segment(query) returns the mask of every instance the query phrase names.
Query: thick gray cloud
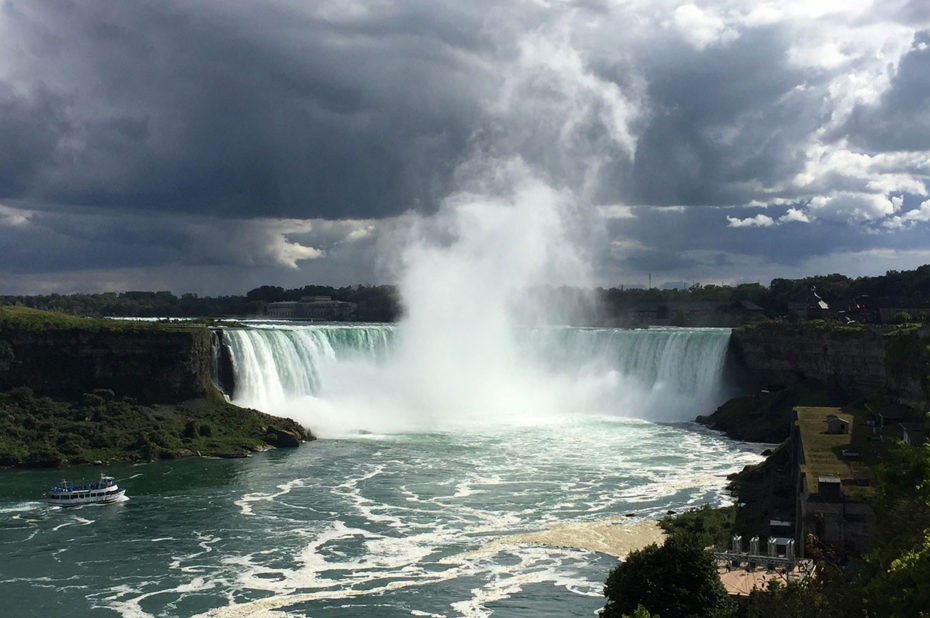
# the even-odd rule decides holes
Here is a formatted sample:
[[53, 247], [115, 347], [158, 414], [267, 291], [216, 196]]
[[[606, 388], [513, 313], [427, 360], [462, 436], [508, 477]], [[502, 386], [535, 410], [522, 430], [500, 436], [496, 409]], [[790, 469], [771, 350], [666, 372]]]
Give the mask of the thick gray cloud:
[[[475, 46], [461, 23], [448, 24], [455, 16], [426, 11], [412, 15], [396, 14], [381, 22], [366, 18], [342, 27], [284, 8], [202, 3], [7, 3], [4, 7], [5, 55], [14, 62], [20, 94], [7, 84], [0, 104], [13, 112], [0, 126], [4, 143], [21, 142], [24, 153], [5, 160], [0, 178], [16, 178], [0, 185], [0, 198], [34, 197], [49, 202], [238, 215], [332, 217], [398, 213], [412, 206], [433, 207], [471, 130], [474, 100], [483, 81], [470, 75], [474, 69], [456, 55], [456, 46]], [[58, 122], [33, 130], [50, 118]]]
[[930, 14], [925, 2], [841, 3], [712, 1], [693, 3], [671, 0], [520, 2], [409, 0], [402, 2], [136, 2], [4, 0], [0, 10], [0, 291], [117, 289], [126, 284], [203, 292], [240, 292], [251, 284], [372, 283], [395, 280], [411, 230], [438, 229], [428, 223], [457, 191], [504, 195], [516, 169], [553, 187], [566, 201], [563, 240], [577, 237], [599, 283], [645, 283], [648, 272], [671, 281], [738, 281], [817, 273], [821, 268], [909, 268], [929, 260], [930, 214]]
[[823, 80], [790, 66], [786, 56], [789, 33], [775, 27], [751, 28], [729, 45], [709, 47], [697, 52], [682, 41], [672, 41], [655, 57], [645, 59], [648, 64], [651, 120], [639, 136], [631, 199], [634, 203], [707, 205], [740, 203], [756, 197], [741, 183], [754, 182], [769, 186], [800, 171], [804, 165], [797, 146], [820, 122], [814, 93], [797, 88], [813, 78]]
[[889, 87], [874, 104], [861, 104], [856, 107], [844, 128], [852, 143], [872, 152], [905, 151], [930, 151], [930, 32], [920, 32], [915, 38], [911, 50], [902, 57]]

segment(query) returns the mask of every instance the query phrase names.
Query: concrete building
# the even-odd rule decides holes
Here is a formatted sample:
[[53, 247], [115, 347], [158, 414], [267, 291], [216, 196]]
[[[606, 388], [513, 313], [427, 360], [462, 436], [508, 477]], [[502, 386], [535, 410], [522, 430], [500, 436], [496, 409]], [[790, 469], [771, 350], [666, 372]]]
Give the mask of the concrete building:
[[305, 296], [299, 301], [286, 301], [267, 303], [265, 310], [267, 317], [275, 319], [289, 319], [319, 321], [351, 321], [355, 317], [356, 304], [343, 301], [337, 301], [328, 296]]
[[[853, 453], [852, 435], [855, 430], [852, 415], [828, 414], [836, 408], [799, 407], [794, 410], [794, 423], [792, 429], [792, 443], [797, 502], [796, 511], [797, 540], [802, 552], [805, 540], [809, 534], [837, 547], [859, 553], [866, 549], [869, 534], [867, 525], [871, 510], [862, 498], [861, 489], [869, 485], [868, 471], [853, 457], [844, 457], [841, 453]], [[825, 431], [824, 422], [835, 421], [833, 425], [846, 429], [841, 432]]]

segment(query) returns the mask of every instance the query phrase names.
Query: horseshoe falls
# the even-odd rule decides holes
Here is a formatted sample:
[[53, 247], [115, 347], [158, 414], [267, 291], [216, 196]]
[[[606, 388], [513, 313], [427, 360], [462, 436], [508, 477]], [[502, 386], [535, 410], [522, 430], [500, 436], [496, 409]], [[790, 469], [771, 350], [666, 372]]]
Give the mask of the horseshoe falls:
[[757, 446], [734, 442], [688, 421], [720, 404], [728, 330], [656, 328], [636, 331], [558, 327], [512, 329], [503, 341], [501, 332], [412, 331], [400, 326], [255, 322], [223, 332], [235, 367], [235, 403], [297, 418], [321, 438], [297, 449], [275, 450], [240, 459], [193, 459], [109, 468], [130, 499], [117, 505], [55, 509], [41, 503], [41, 489], [60, 479], [57, 471], [30, 470], [6, 475], [0, 504], [5, 526], [0, 540], [9, 559], [0, 569], [0, 588], [11, 607], [31, 607], [37, 615], [153, 617], [310, 616], [316, 618], [594, 616], [603, 605], [602, 586], [608, 572], [629, 549], [657, 539], [652, 522], [672, 510], [727, 503], [726, 475], [761, 460]]
[[388, 325], [298, 325], [255, 321], [252, 328], [225, 330], [231, 348], [235, 378], [233, 401], [240, 405], [295, 418], [319, 435], [330, 437], [361, 431], [382, 433], [506, 423], [534, 424], [560, 422], [593, 414], [658, 421], [684, 421], [711, 410], [722, 401], [723, 370], [729, 333], [727, 329], [652, 328], [635, 330], [557, 327], [517, 329], [511, 346], [492, 345], [483, 350], [466, 349], [462, 358], [454, 345], [437, 354], [413, 349], [403, 339], [404, 329]]

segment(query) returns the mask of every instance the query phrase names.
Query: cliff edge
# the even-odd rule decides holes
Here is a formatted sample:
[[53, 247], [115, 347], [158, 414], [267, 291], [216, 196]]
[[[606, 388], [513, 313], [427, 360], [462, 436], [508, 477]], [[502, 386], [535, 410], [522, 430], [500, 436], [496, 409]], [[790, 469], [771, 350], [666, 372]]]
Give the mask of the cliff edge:
[[709, 416], [699, 416], [696, 420], [735, 439], [773, 443], [778, 443], [788, 437], [794, 406], [811, 406], [842, 405], [865, 400], [881, 407], [897, 406], [922, 412], [930, 410], [930, 328], [922, 325], [881, 326], [877, 325], [837, 325], [819, 321], [797, 323], [768, 322], [733, 329], [730, 341], [729, 356], [749, 395], [730, 399]]
[[229, 404], [213, 385], [213, 352], [210, 329], [199, 326], [84, 318], [18, 307], [0, 307], [0, 466], [58, 466], [110, 461], [139, 461], [200, 455], [237, 456], [274, 447], [293, 447], [314, 437], [296, 422]]
[[848, 400], [878, 395], [890, 401], [916, 409], [928, 409], [930, 403], [930, 327], [919, 325], [858, 325], [842, 326], [814, 321], [795, 324], [774, 322], [757, 324], [734, 329], [730, 344], [732, 353], [760, 387], [769, 390], [786, 388], [806, 381], [815, 380], [831, 391], [842, 393]]

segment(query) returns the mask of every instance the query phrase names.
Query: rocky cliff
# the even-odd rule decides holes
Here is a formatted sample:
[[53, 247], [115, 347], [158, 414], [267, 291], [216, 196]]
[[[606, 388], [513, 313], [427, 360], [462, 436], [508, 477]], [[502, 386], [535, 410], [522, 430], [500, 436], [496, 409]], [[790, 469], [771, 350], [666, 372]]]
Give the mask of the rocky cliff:
[[236, 457], [273, 447], [293, 447], [314, 437], [294, 421], [231, 405], [212, 385], [211, 371], [215, 363], [210, 331], [204, 326], [132, 322], [86, 318], [0, 305], [0, 467], [37, 467], [87, 464], [93, 462], [142, 461], [200, 455]]
[[60, 320], [36, 321], [38, 315], [20, 311], [13, 317], [0, 315], [0, 391], [25, 385], [37, 393], [65, 396], [78, 395], [96, 388], [110, 389], [119, 395], [137, 398], [140, 402], [172, 403], [203, 396], [211, 383], [212, 353], [210, 331], [202, 327], [171, 327], [157, 324], [127, 323], [62, 316]]
[[832, 326], [816, 322], [798, 324], [764, 323], [735, 329], [731, 338], [731, 353], [761, 387], [771, 389], [781, 388], [812, 379], [854, 398], [880, 393], [892, 400], [919, 409], [928, 408], [928, 375], [930, 371], [930, 327]]

